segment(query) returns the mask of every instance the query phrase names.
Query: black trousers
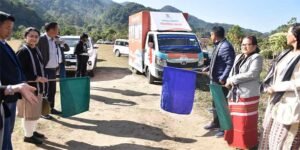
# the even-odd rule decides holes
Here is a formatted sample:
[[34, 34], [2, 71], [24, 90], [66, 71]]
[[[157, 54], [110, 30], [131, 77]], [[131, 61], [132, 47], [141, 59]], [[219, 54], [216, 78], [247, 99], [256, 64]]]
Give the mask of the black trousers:
[[[50, 81], [49, 83], [48, 81], [46, 95], [50, 104], [51, 109], [53, 109], [55, 105], [55, 101], [56, 87], [56, 81]], [[50, 68], [52, 69], [46, 68], [45, 71], [48, 78], [49, 79], [56, 79], [56, 70], [57, 72], [56, 68]]]
[[[213, 123], [217, 125], [217, 127], [220, 127], [219, 119], [217, 114], [216, 109], [214, 102], [215, 101], [212, 101], [213, 111]], [[227, 98], [226, 97], [228, 93], [229, 92], [227, 88], [223, 87], [222, 86], [223, 94], [224, 92], [226, 102], [227, 102]]]
[[83, 77], [87, 75], [86, 73], [87, 71], [87, 64], [89, 57], [90, 56], [81, 55], [77, 55], [77, 66], [76, 77]]

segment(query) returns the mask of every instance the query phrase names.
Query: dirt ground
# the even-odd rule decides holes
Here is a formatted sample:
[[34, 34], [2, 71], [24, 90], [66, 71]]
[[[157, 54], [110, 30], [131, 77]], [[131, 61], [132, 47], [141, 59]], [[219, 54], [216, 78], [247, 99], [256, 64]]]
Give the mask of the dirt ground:
[[[222, 138], [216, 138], [212, 135], [216, 132], [208, 132], [202, 128], [208, 120], [203, 109], [199, 107], [200, 101], [195, 102], [193, 110], [190, 115], [179, 115], [168, 113], [160, 109], [160, 102], [161, 84], [151, 85], [147, 84], [146, 79], [143, 75], [138, 75], [132, 74], [128, 69], [128, 57], [124, 56], [118, 58], [112, 55], [112, 45], [101, 45], [98, 55], [97, 69], [94, 78], [91, 79], [91, 98], [89, 111], [69, 118], [62, 118], [56, 115], [53, 121], [39, 119], [38, 131], [44, 133], [47, 137], [43, 145], [37, 146], [23, 142], [23, 132], [20, 126], [20, 119], [17, 120], [13, 137], [13, 144], [15, 149], [20, 150], [48, 149], [59, 150], [63, 149], [88, 150], [98, 149], [109, 150], [203, 150], [212, 150], [229, 149], [227, 145]], [[59, 103], [59, 90], [57, 96], [57, 108], [60, 108]]]

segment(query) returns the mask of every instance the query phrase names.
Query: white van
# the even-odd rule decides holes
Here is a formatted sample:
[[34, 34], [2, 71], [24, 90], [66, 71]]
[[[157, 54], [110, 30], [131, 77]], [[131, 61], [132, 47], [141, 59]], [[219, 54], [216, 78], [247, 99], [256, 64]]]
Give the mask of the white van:
[[113, 54], [114, 52], [115, 56], [119, 57], [124, 54], [127, 55], [129, 54], [128, 41], [129, 40], [123, 39], [116, 39], [114, 45], [113, 50]]
[[[70, 50], [65, 52], [64, 51], [66, 66], [65, 64], [66, 71], [76, 71], [77, 69], [77, 64], [76, 66], [77, 60], [76, 56], [74, 53], [75, 47], [78, 42], [79, 42], [80, 38], [80, 36], [60, 36], [60, 39], [66, 42], [70, 48]], [[87, 63], [87, 70], [90, 76], [94, 76], [94, 72], [96, 67], [97, 59], [97, 48], [94, 48], [93, 45], [91, 38], [89, 36], [89, 39], [87, 43], [88, 49], [89, 59]]]

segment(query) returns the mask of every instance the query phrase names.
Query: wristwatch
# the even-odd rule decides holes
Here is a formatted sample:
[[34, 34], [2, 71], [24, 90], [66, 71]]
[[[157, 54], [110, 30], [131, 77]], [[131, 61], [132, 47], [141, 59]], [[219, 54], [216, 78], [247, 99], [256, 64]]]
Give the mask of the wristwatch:
[[6, 89], [7, 89], [8, 95], [14, 95], [14, 91], [11, 85], [8, 85]]

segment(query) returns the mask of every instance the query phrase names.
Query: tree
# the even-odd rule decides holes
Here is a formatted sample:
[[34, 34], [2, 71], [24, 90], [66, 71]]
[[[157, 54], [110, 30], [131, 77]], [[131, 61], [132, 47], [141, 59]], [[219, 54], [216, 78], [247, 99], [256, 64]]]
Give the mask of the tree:
[[13, 34], [13, 37], [17, 39], [23, 39], [24, 37], [24, 32], [26, 28], [25, 26], [21, 25], [19, 25], [16, 30]]
[[296, 17], [292, 17], [287, 23], [289, 25], [296, 23], [297, 23], [297, 18]]
[[60, 33], [62, 35], [75, 35], [76, 33], [76, 27], [72, 26], [61, 26]]
[[288, 48], [286, 35], [288, 34], [285, 32], [279, 32], [281, 33], [276, 33], [270, 36], [269, 39], [269, 46], [273, 53], [273, 59], [274, 57], [274, 56], [278, 55], [281, 51]]
[[236, 25], [233, 26], [228, 30], [227, 37], [229, 41], [233, 44], [234, 48], [237, 52], [240, 51], [240, 47], [242, 39], [242, 38], [244, 35], [244, 34], [240, 26]]

